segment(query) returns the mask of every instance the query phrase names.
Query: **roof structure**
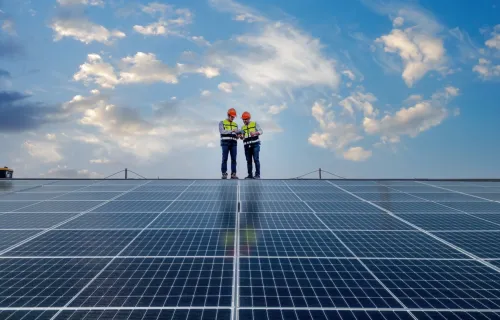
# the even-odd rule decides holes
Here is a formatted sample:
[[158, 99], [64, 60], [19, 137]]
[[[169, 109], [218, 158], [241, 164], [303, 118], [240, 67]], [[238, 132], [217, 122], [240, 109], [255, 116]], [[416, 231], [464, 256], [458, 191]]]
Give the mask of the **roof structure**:
[[499, 319], [500, 309], [500, 182], [478, 181], [354, 180], [14, 180], [0, 181], [0, 319], [358, 319]]

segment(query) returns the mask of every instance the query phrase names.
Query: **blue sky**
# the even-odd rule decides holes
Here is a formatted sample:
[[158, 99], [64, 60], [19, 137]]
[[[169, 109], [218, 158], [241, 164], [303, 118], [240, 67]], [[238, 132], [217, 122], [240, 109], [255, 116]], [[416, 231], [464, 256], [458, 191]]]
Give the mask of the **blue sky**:
[[[470, 2], [442, 1], [387, 1], [371, 0], [337, 1], [318, 0], [312, 5], [303, 1], [276, 1], [191, 0], [186, 1], [64, 0], [23, 1], [0, 1], [0, 133], [3, 144], [2, 163], [15, 169], [15, 177], [103, 177], [127, 167], [147, 177], [178, 178], [220, 178], [220, 150], [217, 126], [229, 107], [235, 107], [239, 114], [248, 110], [263, 129], [261, 156], [263, 178], [284, 178], [295, 177], [320, 167], [345, 177], [359, 178], [468, 177], [498, 177], [496, 169], [500, 152], [497, 141], [500, 93], [500, 4], [492, 0]], [[246, 176], [244, 152], [241, 143], [238, 150], [238, 171], [240, 178]]]

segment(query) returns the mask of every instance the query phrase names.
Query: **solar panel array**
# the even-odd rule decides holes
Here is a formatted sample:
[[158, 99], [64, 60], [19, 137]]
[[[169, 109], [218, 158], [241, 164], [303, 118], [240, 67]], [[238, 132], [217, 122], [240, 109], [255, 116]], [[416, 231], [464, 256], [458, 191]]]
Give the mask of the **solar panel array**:
[[43, 181], [11, 180], [0, 183], [0, 319], [499, 319], [500, 309], [500, 182], [432, 181], [290, 180], [88, 180]]

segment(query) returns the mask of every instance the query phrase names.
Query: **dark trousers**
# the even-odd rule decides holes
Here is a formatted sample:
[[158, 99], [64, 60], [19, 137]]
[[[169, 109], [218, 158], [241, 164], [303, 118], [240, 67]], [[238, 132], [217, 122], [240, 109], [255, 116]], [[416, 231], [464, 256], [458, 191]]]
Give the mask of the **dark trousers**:
[[260, 148], [260, 143], [255, 144], [246, 145], [245, 148], [245, 153], [247, 164], [248, 175], [252, 177], [252, 159], [255, 164], [255, 176], [260, 176], [260, 162], [259, 158]]
[[221, 144], [222, 150], [222, 157], [221, 172], [223, 173], [227, 173], [227, 165], [228, 157], [230, 154], [231, 160], [231, 173], [236, 173], [236, 167], [237, 163], [236, 159], [237, 155], [237, 143], [233, 142], [228, 142], [230, 143], [225, 143]]

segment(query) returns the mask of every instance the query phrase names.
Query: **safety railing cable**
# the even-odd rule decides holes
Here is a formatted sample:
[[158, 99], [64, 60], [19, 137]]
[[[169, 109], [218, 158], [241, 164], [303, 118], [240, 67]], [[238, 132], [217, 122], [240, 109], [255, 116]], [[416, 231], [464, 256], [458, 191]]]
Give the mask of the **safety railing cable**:
[[331, 172], [324, 170], [320, 168], [320, 169], [304, 174], [297, 177], [291, 178], [292, 179], [300, 179], [311, 174], [315, 173], [319, 173], [319, 179], [322, 179], [322, 173], [326, 173], [341, 179], [348, 179], [346, 178]]

